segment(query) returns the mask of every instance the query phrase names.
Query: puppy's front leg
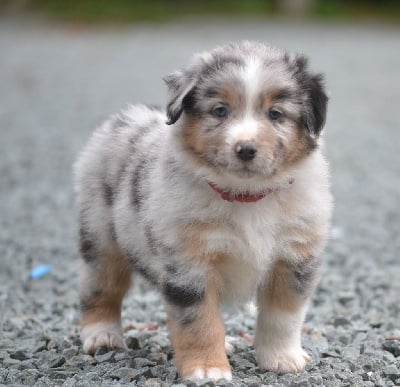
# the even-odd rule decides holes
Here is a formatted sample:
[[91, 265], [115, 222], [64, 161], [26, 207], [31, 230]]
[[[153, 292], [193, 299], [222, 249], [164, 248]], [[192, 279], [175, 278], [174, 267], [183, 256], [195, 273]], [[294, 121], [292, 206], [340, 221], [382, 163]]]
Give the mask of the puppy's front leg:
[[260, 368], [280, 373], [297, 372], [302, 371], [311, 358], [301, 347], [301, 329], [307, 307], [308, 300], [315, 285], [320, 264], [317, 258], [309, 257], [295, 263], [284, 260], [277, 260], [271, 269], [267, 282], [259, 290], [258, 297], [259, 311], [255, 341], [256, 357]]
[[173, 282], [167, 283], [164, 290], [164, 294], [167, 302], [167, 307], [171, 340], [175, 356], [176, 365], [182, 378], [195, 380], [209, 378], [216, 380], [222, 379], [231, 380], [232, 376], [225, 350], [224, 335], [224, 328], [219, 311], [218, 291], [215, 281], [208, 278], [202, 286], [202, 280], [185, 281], [185, 283]]

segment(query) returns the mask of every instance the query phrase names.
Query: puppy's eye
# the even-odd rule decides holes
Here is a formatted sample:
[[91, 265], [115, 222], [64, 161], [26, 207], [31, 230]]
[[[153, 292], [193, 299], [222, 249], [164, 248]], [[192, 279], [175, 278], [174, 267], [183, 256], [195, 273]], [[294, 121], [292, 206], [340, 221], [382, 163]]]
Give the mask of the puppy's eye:
[[212, 114], [217, 117], [222, 118], [226, 117], [228, 114], [228, 110], [225, 106], [221, 105], [218, 105], [213, 109]]
[[282, 117], [282, 113], [279, 109], [275, 108], [271, 108], [268, 113], [268, 115], [271, 120], [275, 121]]

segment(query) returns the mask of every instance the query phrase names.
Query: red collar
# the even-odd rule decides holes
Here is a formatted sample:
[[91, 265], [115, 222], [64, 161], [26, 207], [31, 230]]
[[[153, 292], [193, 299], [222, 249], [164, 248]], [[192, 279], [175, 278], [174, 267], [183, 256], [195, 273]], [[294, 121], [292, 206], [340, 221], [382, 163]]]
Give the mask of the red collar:
[[[235, 194], [230, 191], [225, 191], [221, 189], [214, 183], [207, 181], [208, 185], [216, 192], [220, 195], [222, 199], [231, 202], [237, 201], [243, 203], [253, 203], [258, 201], [264, 198], [268, 195], [272, 193], [280, 191], [280, 188], [269, 188], [262, 192], [257, 194], [251, 194], [247, 192], [239, 193], [240, 194]], [[294, 179], [290, 179], [288, 184], [292, 184], [294, 181]]]

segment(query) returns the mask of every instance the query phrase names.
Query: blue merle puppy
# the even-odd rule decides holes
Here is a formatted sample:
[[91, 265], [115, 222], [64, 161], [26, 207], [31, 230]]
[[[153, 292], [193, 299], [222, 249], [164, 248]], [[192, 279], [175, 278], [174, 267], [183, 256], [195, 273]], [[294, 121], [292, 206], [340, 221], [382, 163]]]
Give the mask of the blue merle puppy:
[[321, 76], [309, 71], [306, 58], [258, 43], [245, 41], [220, 47], [195, 56], [189, 66], [166, 77], [169, 92], [166, 112], [141, 105], [132, 106], [112, 117], [95, 131], [76, 165], [76, 188], [80, 213], [80, 245], [83, 258], [81, 271], [82, 337], [84, 352], [93, 353], [101, 346], [126, 348], [121, 327], [121, 302], [131, 283], [132, 274], [139, 273], [157, 287], [165, 304], [176, 365], [182, 377], [192, 379], [231, 379], [231, 371], [224, 344], [224, 327], [219, 311], [220, 304], [245, 302], [257, 295], [258, 315], [255, 340], [256, 357], [260, 368], [281, 373], [301, 371], [311, 358], [301, 347], [301, 329], [309, 299], [318, 279], [319, 257], [327, 239], [331, 208], [328, 168], [322, 153], [322, 132], [328, 103]]

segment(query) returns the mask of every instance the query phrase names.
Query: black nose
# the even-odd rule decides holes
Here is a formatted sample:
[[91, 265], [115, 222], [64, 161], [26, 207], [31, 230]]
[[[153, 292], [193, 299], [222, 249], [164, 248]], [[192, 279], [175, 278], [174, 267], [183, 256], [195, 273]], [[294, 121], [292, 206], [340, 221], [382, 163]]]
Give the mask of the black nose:
[[250, 142], [240, 142], [238, 143], [237, 143], [235, 148], [236, 154], [238, 158], [244, 161], [248, 161], [252, 160], [256, 156], [257, 150], [257, 149], [254, 143]]

